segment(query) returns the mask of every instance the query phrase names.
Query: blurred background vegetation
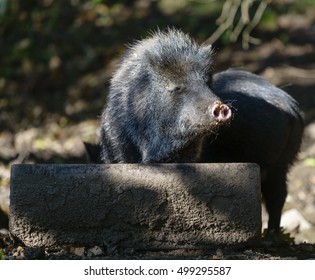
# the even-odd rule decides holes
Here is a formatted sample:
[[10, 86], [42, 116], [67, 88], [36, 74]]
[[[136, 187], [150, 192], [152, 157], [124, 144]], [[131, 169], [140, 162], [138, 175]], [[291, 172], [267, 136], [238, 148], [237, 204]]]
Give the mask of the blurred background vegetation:
[[83, 141], [96, 142], [99, 116], [105, 103], [109, 80], [114, 66], [126, 48], [126, 45], [145, 37], [153, 30], [174, 26], [188, 33], [200, 43], [206, 41], [213, 44], [215, 50], [214, 67], [215, 72], [231, 67], [241, 67], [261, 75], [278, 85], [284, 88], [300, 102], [305, 113], [307, 123], [311, 123], [315, 118], [315, 71], [315, 0], [309, 0], [178, 0], [72, 0], [68, 1], [48, 0], [0, 0], [0, 178], [0, 208], [7, 212], [8, 204], [7, 199], [1, 201], [1, 192], [8, 193], [10, 164], [24, 162], [47, 162], [60, 163], [81, 162], [84, 155]]
[[[0, 119], [0, 129], [14, 132], [18, 130], [41, 125], [48, 120], [53, 120], [64, 127], [70, 122], [77, 122], [98, 116], [104, 104], [107, 82], [113, 65], [128, 43], [147, 36], [150, 30], [162, 29], [168, 26], [175, 26], [190, 34], [200, 42], [207, 40], [226, 20], [220, 17], [224, 4], [229, 2], [238, 9], [230, 9], [225, 15], [235, 20], [227, 24], [226, 29], [214, 43], [215, 49], [219, 52], [226, 45], [234, 50], [242, 48], [242, 36], [235, 38], [232, 27], [236, 27], [242, 12], [239, 3], [250, 2], [248, 17], [252, 18], [261, 3], [266, 3], [266, 8], [257, 27], [252, 30], [253, 37], [260, 39], [261, 44], [276, 36], [284, 44], [289, 43], [291, 39], [286, 31], [279, 26], [278, 18], [280, 15], [299, 14], [304, 17], [315, 9], [315, 1], [311, 0], [246, 1], [178, 0], [167, 1], [137, 0], [104, 1], [98, 0], [83, 1], [79, 0], [64, 1], [52, 0], [0, 0]], [[228, 62], [219, 68], [228, 67]]]

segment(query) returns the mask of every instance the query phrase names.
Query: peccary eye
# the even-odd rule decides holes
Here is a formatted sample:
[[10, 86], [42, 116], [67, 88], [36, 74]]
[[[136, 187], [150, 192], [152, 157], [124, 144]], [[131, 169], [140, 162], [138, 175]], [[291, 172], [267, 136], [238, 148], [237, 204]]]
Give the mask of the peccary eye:
[[170, 93], [175, 93], [173, 94], [180, 93], [182, 90], [182, 88], [178, 86], [177, 86], [173, 88], [168, 90]]

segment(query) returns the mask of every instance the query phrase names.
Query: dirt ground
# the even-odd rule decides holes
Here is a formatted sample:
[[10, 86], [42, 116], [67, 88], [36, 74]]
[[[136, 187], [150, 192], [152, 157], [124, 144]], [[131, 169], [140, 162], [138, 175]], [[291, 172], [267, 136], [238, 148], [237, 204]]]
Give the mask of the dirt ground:
[[[305, 132], [301, 151], [288, 177], [288, 195], [285, 207], [283, 211], [282, 223], [287, 244], [279, 247], [264, 243], [260, 247], [235, 250], [220, 248], [213, 251], [202, 252], [198, 251], [190, 252], [136, 252], [123, 256], [127, 259], [138, 258], [148, 259], [155, 258], [162, 258], [227, 259], [315, 259], [315, 19], [301, 16], [291, 17], [281, 16], [278, 20], [279, 29], [286, 33], [290, 39], [288, 43], [284, 43], [277, 37], [280, 33], [275, 33], [262, 44], [252, 48], [247, 51], [241, 49], [223, 48], [216, 51], [214, 70], [220, 71], [230, 67], [239, 67], [261, 75], [290, 94], [299, 102], [305, 118]], [[85, 159], [83, 141], [92, 143], [97, 141], [98, 133], [99, 118], [105, 98], [105, 94], [96, 100], [66, 100], [68, 113], [76, 118], [77, 114], [89, 109], [87, 117], [74, 122], [61, 117], [56, 121], [51, 114], [37, 125], [24, 126], [13, 121], [19, 119], [11, 114], [19, 114], [11, 110], [6, 111], [6, 118], [12, 122], [13, 129], [4, 128], [0, 132], [0, 224], [1, 231], [0, 248], [0, 258], [13, 259], [100, 259], [117, 258], [117, 256], [108, 256], [103, 248], [99, 247], [87, 248], [76, 248], [68, 247], [55, 250], [49, 250], [45, 248], [28, 248], [11, 236], [8, 231], [9, 188], [10, 178], [10, 166], [15, 163], [84, 163]], [[84, 86], [91, 77], [97, 80], [108, 79], [117, 58], [113, 58], [109, 68], [90, 73], [77, 86]], [[41, 107], [34, 105], [31, 113], [33, 117], [43, 115]], [[263, 215], [263, 221], [266, 222], [266, 215]], [[87, 109], [90, 103], [91, 107]]]

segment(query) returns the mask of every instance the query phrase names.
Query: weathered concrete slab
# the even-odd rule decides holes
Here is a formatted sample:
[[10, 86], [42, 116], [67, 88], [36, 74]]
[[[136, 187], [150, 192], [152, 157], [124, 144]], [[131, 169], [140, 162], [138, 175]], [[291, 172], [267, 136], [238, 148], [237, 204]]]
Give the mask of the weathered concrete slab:
[[236, 163], [227, 164], [164, 164], [150, 165], [128, 164], [98, 165], [14, 165], [11, 170], [10, 230], [28, 246], [42, 246], [49, 247], [63, 245], [86, 246], [105, 245], [109, 251], [123, 252], [130, 249], [141, 250], [197, 249], [218, 246], [232, 246], [239, 247], [254, 244], [260, 240], [261, 229], [260, 181], [259, 168], [256, 164]]

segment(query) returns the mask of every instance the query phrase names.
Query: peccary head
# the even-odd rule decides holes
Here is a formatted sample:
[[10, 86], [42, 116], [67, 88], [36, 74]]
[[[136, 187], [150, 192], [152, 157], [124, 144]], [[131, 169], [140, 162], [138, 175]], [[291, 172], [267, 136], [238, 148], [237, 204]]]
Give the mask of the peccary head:
[[185, 34], [172, 28], [165, 32], [157, 32], [150, 38], [140, 41], [131, 47], [121, 62], [111, 82], [110, 91], [107, 106], [103, 114], [102, 135], [103, 158], [105, 162], [190, 162], [197, 161], [202, 148], [202, 140], [205, 135], [215, 132], [218, 126], [228, 122], [231, 118], [232, 112], [229, 107], [221, 102], [211, 91], [211, 71], [212, 57], [211, 46], [199, 45]]

